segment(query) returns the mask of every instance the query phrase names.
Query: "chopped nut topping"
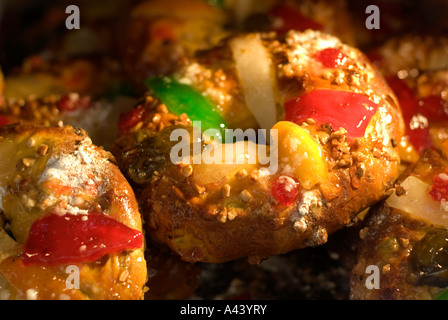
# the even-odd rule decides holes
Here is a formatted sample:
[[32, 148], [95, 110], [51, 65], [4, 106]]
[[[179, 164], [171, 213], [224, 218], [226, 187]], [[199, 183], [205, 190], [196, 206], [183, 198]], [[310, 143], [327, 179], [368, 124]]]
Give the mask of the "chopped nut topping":
[[307, 124], [311, 125], [316, 124], [316, 121], [312, 118], [307, 118], [306, 121]]
[[187, 178], [191, 176], [193, 172], [193, 167], [191, 165], [187, 165], [182, 167], [182, 175]]
[[302, 233], [302, 232], [306, 231], [307, 227], [307, 225], [303, 218], [299, 220], [295, 221], [294, 225], [293, 227], [296, 232]]
[[29, 167], [33, 166], [36, 160], [31, 158], [23, 158], [22, 160], [23, 164], [25, 167]]
[[38, 155], [43, 156], [47, 153], [49, 147], [47, 146], [49, 145], [43, 144], [42, 145], [38, 147], [37, 151]]
[[222, 196], [226, 198], [230, 197], [230, 194], [231, 188], [229, 184], [224, 184], [221, 188], [221, 192]]
[[179, 117], [179, 119], [181, 122], [185, 122], [189, 119], [187, 114], [186, 113], [182, 113]]
[[[24, 192], [28, 191], [31, 185], [31, 179], [29, 178], [23, 178], [17, 183], [18, 185], [19, 190], [23, 191]], [[17, 175], [16, 179], [18, 177]]]
[[27, 146], [30, 147], [36, 146], [35, 145], [35, 139], [32, 137], [30, 137], [27, 142]]
[[325, 144], [330, 140], [330, 136], [327, 132], [319, 131], [318, 133], [318, 137], [319, 141], [323, 144]]
[[18, 184], [23, 178], [24, 177], [20, 175], [16, 175], [13, 179], [13, 182]]
[[391, 142], [392, 147], [394, 147], [394, 148], [398, 146], [398, 143], [394, 137], [393, 139], [392, 137]]
[[201, 194], [205, 193], [206, 189], [206, 188], [199, 185], [195, 183], [194, 182], [194, 186], [195, 190], [199, 193], [197, 194]]
[[405, 248], [408, 247], [409, 243], [410, 242], [408, 238], [399, 238], [399, 241], [401, 245]]
[[357, 168], [355, 173], [358, 178], [360, 178], [364, 175], [365, 171], [365, 166], [362, 162]]
[[323, 124], [322, 123], [321, 128], [322, 130], [328, 133], [332, 133], [333, 131], [331, 124], [327, 123]]
[[259, 181], [260, 177], [260, 173], [259, 170], [253, 170], [250, 175], [250, 178], [254, 181], [256, 182]]
[[39, 209], [41, 209], [43, 211], [47, 208], [51, 206], [53, 203], [53, 201], [48, 198], [46, 198], [38, 205]]
[[122, 271], [119, 276], [118, 280], [121, 282], [125, 282], [129, 275], [129, 271], [126, 269]]
[[252, 196], [250, 192], [246, 189], [245, 189], [241, 191], [240, 196], [241, 200], [243, 200], [245, 202], [249, 202], [252, 198]]
[[23, 162], [23, 159], [22, 159], [18, 161], [16, 165], [16, 170], [19, 172], [24, 172], [27, 168]]
[[224, 208], [224, 210], [223, 208], [217, 216], [219, 222], [224, 223], [227, 221], [227, 208]]
[[245, 178], [248, 174], [246, 170], [244, 169], [239, 170], [235, 175], [235, 177], [237, 180], [241, 180]]
[[152, 121], [154, 124], [158, 124], [159, 123], [161, 119], [161, 115], [159, 113], [155, 113], [152, 119]]
[[395, 192], [397, 196], [401, 196], [406, 194], [407, 192], [403, 187], [399, 185], [395, 185]]
[[169, 111], [166, 105], [165, 104], [161, 104], [157, 106], [157, 111], [161, 113], [164, 113], [165, 114], [169, 112]]
[[36, 206], [36, 201], [34, 199], [27, 197], [25, 201], [24, 200], [25, 207], [30, 208], [32, 208]]
[[237, 214], [238, 213], [234, 210], [227, 210], [227, 219], [230, 221], [234, 220], [236, 218]]
[[132, 126], [132, 130], [133, 132], [138, 130], [142, 128], [144, 123], [142, 122], [144, 121], [139, 121], [133, 128]]
[[364, 228], [363, 228], [359, 231], [359, 235], [360, 239], [364, 240], [368, 232], [368, 229], [370, 228], [366, 227]]
[[163, 122], [159, 122], [156, 128], [156, 129], [158, 132], [164, 129], [165, 128], [165, 124]]
[[177, 197], [181, 199], [182, 199], [186, 198], [184, 197], [184, 193], [176, 186], [172, 186], [173, 191], [175, 192]]

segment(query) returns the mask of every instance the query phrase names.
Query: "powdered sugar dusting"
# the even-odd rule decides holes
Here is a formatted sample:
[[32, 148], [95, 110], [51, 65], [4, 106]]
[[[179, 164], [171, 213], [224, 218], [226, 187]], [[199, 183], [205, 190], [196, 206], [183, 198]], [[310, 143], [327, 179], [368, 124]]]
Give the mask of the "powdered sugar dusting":
[[64, 188], [69, 190], [68, 194], [52, 194], [46, 199], [51, 203], [63, 201], [64, 206], [59, 206], [58, 209], [62, 214], [66, 213], [77, 214], [87, 214], [86, 210], [79, 208], [84, 202], [79, 200], [85, 195], [97, 197], [104, 193], [106, 189], [107, 182], [104, 177], [105, 167], [107, 160], [102, 157], [92, 144], [90, 138], [86, 138], [78, 145], [76, 150], [69, 154], [65, 154], [51, 157], [48, 161], [45, 169], [40, 176], [39, 183], [44, 184], [48, 182], [57, 183], [58, 188]]

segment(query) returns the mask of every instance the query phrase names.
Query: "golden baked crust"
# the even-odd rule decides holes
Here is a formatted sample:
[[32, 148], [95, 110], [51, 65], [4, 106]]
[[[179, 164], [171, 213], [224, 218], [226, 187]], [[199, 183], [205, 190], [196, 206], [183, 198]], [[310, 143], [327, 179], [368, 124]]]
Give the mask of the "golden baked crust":
[[110, 253], [93, 262], [82, 262], [74, 263], [79, 269], [79, 289], [69, 289], [66, 284], [68, 264], [49, 266], [39, 264], [25, 265], [21, 253], [33, 223], [41, 218], [51, 214], [68, 215], [85, 215], [88, 219], [90, 212], [99, 212], [136, 231], [142, 231], [142, 222], [133, 190], [114, 163], [114, 158], [110, 153], [93, 145], [85, 131], [68, 126], [62, 127], [46, 127], [11, 125], [0, 127], [0, 150], [2, 161], [0, 168], [1, 215], [2, 219], [1, 230], [10, 236], [9, 241], [14, 243], [14, 249], [1, 257], [0, 274], [8, 283], [9, 299], [23, 299], [32, 294], [32, 298], [43, 299], [142, 299], [147, 276], [143, 248]]
[[[299, 200], [291, 205], [280, 205], [272, 196], [272, 187], [277, 178], [291, 174], [287, 164], [280, 162], [278, 172], [272, 175], [266, 174], [266, 167], [259, 164], [229, 165], [175, 165], [170, 161], [169, 152], [174, 143], [168, 138], [174, 128], [189, 128], [191, 122], [187, 114], [175, 115], [156, 99], [149, 97], [135, 107], [145, 115], [117, 140], [112, 150], [120, 167], [136, 188], [149, 235], [152, 239], [166, 244], [187, 261], [221, 262], [248, 256], [253, 263], [267, 257], [307, 246], [315, 246], [325, 243], [329, 235], [347, 224], [358, 213], [386, 196], [398, 173], [399, 160], [396, 147], [403, 131], [401, 115], [395, 97], [376, 70], [359, 51], [341, 43], [337, 38], [310, 30], [303, 33], [291, 31], [282, 38], [272, 34], [252, 34], [247, 37], [258, 37], [268, 52], [275, 70], [272, 78], [278, 90], [277, 123], [274, 127], [286, 134], [305, 131], [312, 137], [304, 142], [310, 152], [317, 144], [321, 155], [308, 153], [314, 163], [298, 169], [301, 187]], [[237, 128], [240, 123], [256, 123], [244, 100], [244, 92], [236, 71], [230, 46], [231, 38], [218, 47], [202, 53], [174, 76], [184, 83], [189, 83], [217, 104], [224, 118]], [[372, 117], [362, 137], [349, 138], [346, 130], [307, 120], [294, 126], [295, 132], [291, 133], [288, 123], [283, 121], [285, 114], [284, 103], [319, 89], [353, 92], [367, 97], [378, 105], [378, 110]], [[348, 57], [342, 68], [324, 68], [312, 58], [318, 51], [328, 47], [335, 48]], [[291, 146], [279, 144], [279, 153], [288, 152]], [[301, 153], [299, 149], [290, 155], [290, 159]]]

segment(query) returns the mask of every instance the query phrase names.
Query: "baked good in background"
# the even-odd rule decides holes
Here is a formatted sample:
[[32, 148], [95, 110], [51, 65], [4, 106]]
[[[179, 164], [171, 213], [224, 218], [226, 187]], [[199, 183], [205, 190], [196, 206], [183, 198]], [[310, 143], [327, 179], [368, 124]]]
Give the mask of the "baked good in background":
[[432, 148], [441, 149], [441, 144], [447, 137], [446, 127], [447, 121], [447, 100], [446, 91], [448, 87], [447, 79], [448, 65], [448, 40], [445, 36], [425, 34], [427, 33], [415, 34], [410, 33], [402, 36], [389, 39], [385, 43], [370, 51], [369, 55], [374, 64], [379, 68], [399, 100], [403, 115], [406, 128], [404, 136], [400, 144], [400, 157], [404, 163], [412, 163], [416, 161], [425, 149]]
[[[446, 266], [444, 261], [446, 236], [444, 175], [446, 171], [446, 129], [447, 51], [447, 40], [435, 29], [432, 35], [427, 29], [416, 33], [409, 33], [389, 39], [371, 51], [370, 56], [373, 62], [383, 74], [399, 100], [406, 128], [404, 136], [400, 143], [400, 157], [402, 161], [402, 173], [396, 182], [395, 191], [387, 200], [376, 205], [369, 213], [360, 230], [361, 240], [357, 257], [357, 262], [352, 269], [350, 299], [419, 300], [446, 299], [444, 276]], [[365, 269], [370, 266], [378, 267], [376, 282], [377, 287], [370, 287], [365, 283], [371, 281]]]
[[325, 0], [313, 1], [280, 1], [276, 0], [260, 1], [218, 1], [184, 0], [163, 1], [145, 0], [136, 3], [130, 10], [129, 19], [123, 23], [123, 42], [120, 50], [125, 71], [134, 82], [136, 86], [140, 88], [147, 77], [152, 76], [170, 75], [183, 64], [185, 58], [193, 57], [198, 51], [205, 50], [215, 46], [223, 39], [233, 34], [244, 32], [265, 31], [275, 31], [281, 35], [290, 29], [302, 31], [309, 29], [318, 30], [339, 36], [344, 42], [352, 43], [354, 39], [347, 7], [345, 1], [329, 1]]
[[[358, 259], [352, 270], [350, 298], [368, 300], [426, 300], [437, 299], [446, 300], [446, 288], [448, 284], [446, 276], [447, 234], [446, 223], [446, 201], [447, 143], [443, 142], [440, 151], [429, 149], [425, 150], [418, 160], [405, 171], [397, 181], [396, 190], [386, 201], [379, 204], [370, 212], [363, 229], [360, 232], [362, 240], [359, 245]], [[365, 284], [372, 281], [369, 277], [372, 271], [366, 272], [368, 266], [376, 266], [378, 269], [375, 288]]]

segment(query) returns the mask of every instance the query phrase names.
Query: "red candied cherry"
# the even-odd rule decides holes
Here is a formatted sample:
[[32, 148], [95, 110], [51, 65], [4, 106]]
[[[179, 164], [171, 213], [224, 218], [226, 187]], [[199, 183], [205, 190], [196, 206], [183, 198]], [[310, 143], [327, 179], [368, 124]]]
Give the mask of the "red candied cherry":
[[373, 102], [366, 96], [362, 94], [345, 91], [316, 89], [296, 98], [289, 100], [285, 102], [285, 120], [299, 124], [310, 118], [314, 119], [319, 125], [327, 123], [331, 124], [334, 129], [337, 130], [342, 127], [347, 131], [347, 137], [352, 138], [363, 137], [367, 126], [371, 119], [378, 109], [378, 105]]
[[430, 121], [448, 121], [448, 102], [442, 99], [441, 95], [431, 95], [426, 97], [425, 97], [418, 100], [418, 105], [420, 113], [424, 116]]
[[334, 48], [326, 48], [314, 54], [314, 58], [318, 61], [326, 68], [336, 68], [343, 65], [346, 61], [347, 59], [346, 55], [339, 50]]
[[[427, 116], [430, 116], [431, 110], [438, 109], [434, 105], [433, 99], [427, 99], [420, 104], [412, 89], [407, 85], [405, 81], [395, 76], [388, 76], [386, 79], [389, 85], [396, 95], [400, 105], [404, 121], [406, 125], [405, 130], [405, 134], [418, 153], [421, 154], [424, 150], [433, 146], [430, 135]], [[443, 119], [442, 115], [433, 117]]]
[[130, 129], [136, 125], [145, 118], [146, 114], [146, 109], [142, 106], [140, 105], [135, 108], [126, 112], [122, 113], [119, 115], [119, 119], [118, 126], [121, 133], [127, 133]]
[[448, 200], [448, 174], [446, 173], [441, 173], [439, 174], [434, 176], [433, 179], [433, 184], [430, 189], [429, 193], [431, 196], [435, 201]]
[[63, 112], [68, 112], [86, 109], [91, 105], [91, 100], [89, 96], [85, 96], [81, 97], [78, 93], [72, 93], [74, 92], [66, 94], [62, 96], [57, 105], [59, 110]]
[[271, 189], [271, 193], [274, 197], [280, 206], [281, 205], [290, 206], [299, 198], [300, 194], [300, 185], [298, 181], [290, 176], [282, 175], [275, 179]]

